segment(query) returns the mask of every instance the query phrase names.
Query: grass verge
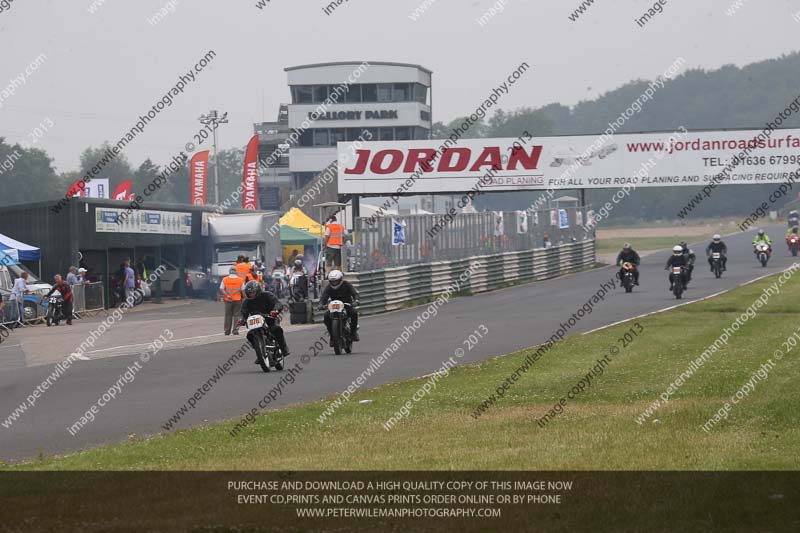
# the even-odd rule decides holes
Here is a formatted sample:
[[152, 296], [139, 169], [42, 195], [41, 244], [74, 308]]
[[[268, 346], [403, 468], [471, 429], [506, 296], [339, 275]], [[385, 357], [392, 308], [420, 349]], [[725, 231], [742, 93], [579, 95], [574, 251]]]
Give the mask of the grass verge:
[[[586, 374], [632, 326], [632, 322], [564, 340], [538, 360], [498, 403], [477, 419], [470, 416], [475, 408], [521, 365], [530, 349], [452, 370], [432, 392], [413, 405], [410, 415], [388, 432], [382, 426], [426, 381], [418, 379], [358, 392], [323, 425], [317, 419], [330, 400], [317, 401], [263, 414], [236, 437], [229, 436], [233, 421], [59, 457], [50, 457], [26, 464], [3, 467], [7, 470], [665, 470], [797, 470], [800, 465], [800, 401], [795, 388], [800, 377], [799, 346], [777, 362], [776, 368], [709, 433], [700, 428], [797, 329], [797, 302], [800, 297], [800, 275], [786, 283], [753, 317], [648, 420], [640, 425], [635, 420], [774, 280], [775, 276], [716, 298], [637, 320], [643, 331], [619, 353], [583, 394], [567, 404], [562, 414], [542, 428], [535, 423]], [[445, 358], [445, 354], [431, 354], [431, 358]]]

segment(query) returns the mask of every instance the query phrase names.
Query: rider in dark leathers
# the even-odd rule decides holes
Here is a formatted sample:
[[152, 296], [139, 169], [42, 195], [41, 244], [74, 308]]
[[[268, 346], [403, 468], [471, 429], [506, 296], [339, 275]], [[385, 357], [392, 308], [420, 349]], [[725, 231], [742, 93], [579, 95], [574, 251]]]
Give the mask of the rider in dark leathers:
[[708, 258], [708, 262], [712, 271], [713, 271], [713, 264], [712, 253], [720, 253], [721, 265], [722, 270], [726, 271], [727, 256], [726, 258], [727, 250], [727, 246], [721, 239], [720, 235], [717, 234], [713, 236], [712, 241], [707, 245], [706, 252]]
[[[283, 307], [281, 303], [273, 293], [263, 290], [261, 284], [257, 281], [253, 280], [248, 282], [243, 289], [245, 296], [242, 306], [241, 313], [241, 318], [238, 325], [241, 326], [245, 324], [247, 319], [251, 314], [256, 313], [267, 315], [266, 322], [270, 332], [279, 344], [285, 358], [290, 355], [283, 330], [277, 323], [276, 319]], [[252, 338], [249, 332], [247, 337], [252, 346], [253, 343]]]
[[[666, 264], [665, 270], [670, 270], [672, 267], [677, 266], [688, 267], [688, 260], [683, 251], [683, 246], [678, 245], [673, 248], [673, 253], [668, 260]], [[687, 282], [687, 268], [684, 268], [682, 276], [683, 277], [684, 287]], [[670, 272], [670, 290], [672, 290], [674, 284]]]
[[[354, 286], [348, 282], [343, 280], [343, 275], [341, 271], [337, 270], [332, 270], [328, 276], [329, 284], [324, 290], [319, 301], [319, 305], [321, 309], [325, 309], [326, 304], [332, 300], [338, 300], [352, 305], [346, 308], [347, 314], [350, 320], [353, 341], [359, 341], [358, 329], [358, 315], [356, 307], [358, 303], [359, 295]], [[324, 317], [324, 321], [330, 337], [332, 324], [330, 314], [327, 310]]]
[[[639, 254], [634, 250], [632, 248], [631, 244], [625, 243], [623, 246], [623, 250], [619, 253], [616, 260], [616, 263], [620, 268], [624, 262], [631, 262], [635, 267], [634, 272], [634, 284], [639, 286], [639, 267], [641, 260]], [[624, 271], [621, 267], [618, 275], [621, 280]]]
[[694, 252], [690, 249], [685, 241], [681, 241], [678, 245], [682, 247], [683, 252], [682, 252], [686, 259], [686, 270], [685, 281], [684, 285], [686, 285], [691, 281], [694, 264], [696, 260], [696, 256]]

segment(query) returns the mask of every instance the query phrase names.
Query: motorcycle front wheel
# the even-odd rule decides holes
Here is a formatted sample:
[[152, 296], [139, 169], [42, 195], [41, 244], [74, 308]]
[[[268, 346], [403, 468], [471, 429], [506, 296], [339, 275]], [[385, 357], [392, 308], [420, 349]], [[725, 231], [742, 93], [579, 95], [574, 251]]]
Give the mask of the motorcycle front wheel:
[[263, 332], [259, 331], [253, 334], [253, 345], [255, 350], [259, 365], [264, 372], [269, 373], [270, 369], [265, 339]]

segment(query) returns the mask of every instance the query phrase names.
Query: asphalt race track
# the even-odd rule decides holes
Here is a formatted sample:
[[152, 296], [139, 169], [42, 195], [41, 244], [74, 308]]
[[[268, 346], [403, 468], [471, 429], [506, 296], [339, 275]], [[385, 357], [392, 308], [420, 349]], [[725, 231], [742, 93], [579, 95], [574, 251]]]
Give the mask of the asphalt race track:
[[[161, 427], [243, 342], [243, 336], [230, 341], [162, 351], [152, 358], [112, 402], [100, 410], [95, 421], [73, 436], [66, 431], [138, 358], [135, 354], [75, 363], [11, 428], [0, 427], [0, 459], [11, 462], [34, 457], [39, 453], [60, 453], [126, 440], [129, 435], [146, 436], [164, 431]], [[368, 380], [364, 388], [424, 375], [437, 370], [471, 332], [483, 323], [490, 333], [460, 360], [464, 364], [544, 342], [613, 276], [616, 268], [606, 267], [555, 280], [524, 285], [472, 297], [454, 298], [420, 328], [405, 345]], [[274, 408], [328, 396], [344, 390], [425, 308], [417, 308], [361, 319], [361, 341], [351, 356], [335, 356], [327, 346], [321, 356], [311, 359], [299, 376], [270, 407]], [[284, 376], [284, 372], [265, 374], [254, 363], [252, 350], [214, 386], [180, 422], [178, 428], [243, 416]], [[750, 243], [754, 232], [724, 238], [729, 248], [728, 270], [719, 281], [714, 279], [705, 262], [704, 245], [692, 246], [698, 257], [698, 266], [684, 302], [704, 297], [789, 267], [793, 261], [784, 243], [785, 226], [771, 225], [767, 229], [774, 242], [774, 255], [766, 269], [754, 259]], [[617, 287], [570, 331], [570, 335], [595, 329], [624, 319], [674, 306], [677, 302], [668, 290], [667, 274], [663, 269], [669, 252], [663, 251], [643, 258], [640, 287], [629, 295]], [[52, 371], [53, 365], [13, 368], [0, 372], [0, 420], [4, 420]], [[324, 333], [323, 324], [290, 334], [288, 339], [292, 354], [286, 366], [294, 365]], [[164, 316], [164, 327], [169, 327], [169, 316]]]

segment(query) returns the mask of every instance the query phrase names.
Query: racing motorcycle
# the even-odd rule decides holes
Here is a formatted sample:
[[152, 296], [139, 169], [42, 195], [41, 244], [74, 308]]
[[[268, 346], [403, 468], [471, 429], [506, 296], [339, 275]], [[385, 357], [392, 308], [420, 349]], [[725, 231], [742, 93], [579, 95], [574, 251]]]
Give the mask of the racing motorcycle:
[[59, 291], [55, 291], [47, 300], [47, 308], [45, 316], [45, 321], [47, 326], [55, 325], [57, 326], [61, 320], [65, 319], [64, 314], [64, 301], [62, 296]]
[[289, 298], [295, 302], [302, 302], [305, 300], [305, 296], [308, 284], [306, 275], [301, 272], [292, 272], [292, 274], [289, 283]]
[[635, 277], [634, 275], [635, 267], [632, 263], [628, 262], [624, 262], [622, 266], [621, 283], [622, 287], [624, 287], [626, 293], [631, 293], [633, 290]]
[[672, 285], [672, 291], [676, 298], [680, 300], [685, 289], [684, 283], [684, 279], [685, 267], [681, 266], [671, 266], [670, 269], [670, 281]]
[[285, 274], [277, 270], [276, 270], [271, 273], [271, 288], [273, 293], [279, 299], [283, 297], [285, 292]]
[[797, 256], [800, 249], [800, 236], [797, 234], [790, 234], [787, 238], [787, 242], [789, 250], [792, 256]]
[[348, 315], [347, 308], [353, 305], [338, 300], [334, 300], [328, 303], [328, 311], [330, 315], [331, 323], [331, 342], [335, 355], [341, 355], [342, 349], [349, 355], [352, 351], [352, 346], [353, 342], [352, 338], [351, 325]]
[[278, 342], [270, 332], [269, 327], [270, 321], [280, 321], [280, 316], [273, 317], [259, 313], [254, 313], [249, 315], [245, 323], [248, 332], [247, 337], [254, 349], [255, 350], [259, 365], [264, 372], [270, 372], [272, 366], [278, 371], [284, 370], [284, 356]]
[[717, 252], [712, 252], [711, 256], [712, 264], [712, 269], [716, 278], [719, 279], [722, 274], [722, 264], [721, 253]]
[[766, 267], [769, 259], [770, 255], [769, 245], [765, 242], [761, 242], [755, 245], [755, 253], [758, 259], [761, 263], [762, 267]]

